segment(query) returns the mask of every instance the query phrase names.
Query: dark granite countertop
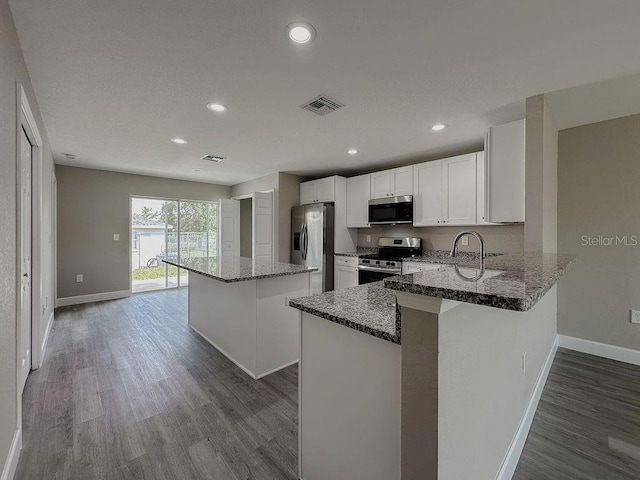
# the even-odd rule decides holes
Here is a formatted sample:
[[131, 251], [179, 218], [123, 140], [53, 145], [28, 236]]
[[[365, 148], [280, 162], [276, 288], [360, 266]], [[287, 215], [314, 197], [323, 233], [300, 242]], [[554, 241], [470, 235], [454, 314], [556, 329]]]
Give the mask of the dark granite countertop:
[[164, 260], [164, 262], [204, 276], [228, 283], [268, 278], [273, 277], [306, 273], [317, 270], [317, 268], [309, 268], [304, 266], [277, 262], [271, 262], [242, 257], [232, 256], [224, 256], [222, 257], [203, 257], [183, 260], [179, 263]]
[[[446, 264], [461, 264], [471, 262], [480, 262], [480, 254], [476, 252], [457, 251], [456, 257], [450, 257], [450, 251], [440, 250], [424, 250], [421, 256], [415, 257], [407, 257], [402, 259], [403, 262], [416, 262], [423, 263]], [[487, 253], [489, 257], [497, 256], [503, 254], [493, 253]]]
[[294, 308], [385, 340], [395, 343], [400, 343], [400, 325], [399, 318], [396, 312], [396, 297], [395, 292], [384, 287], [383, 281], [358, 286], [290, 300], [289, 305]]
[[557, 281], [575, 259], [574, 255], [527, 253], [525, 254], [509, 254], [487, 257], [484, 272], [479, 267], [478, 260], [459, 263], [455, 265], [441, 265], [440, 268], [412, 274], [384, 279], [385, 287], [398, 291], [406, 292], [517, 311], [525, 311], [531, 309]]
[[358, 257], [364, 255], [374, 254], [378, 252], [378, 247], [357, 247], [356, 252], [346, 252], [334, 253], [335, 256]]

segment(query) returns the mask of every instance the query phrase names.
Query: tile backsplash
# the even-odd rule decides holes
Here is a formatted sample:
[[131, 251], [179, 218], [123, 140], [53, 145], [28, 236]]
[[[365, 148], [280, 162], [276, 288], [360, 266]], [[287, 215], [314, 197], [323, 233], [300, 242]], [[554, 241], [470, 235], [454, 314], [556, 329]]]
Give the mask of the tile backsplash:
[[[358, 236], [357, 245], [363, 247], [369, 247], [376, 246], [379, 237], [419, 237], [423, 239], [423, 249], [436, 250], [450, 250], [454, 238], [460, 231], [467, 230], [477, 231], [484, 238], [488, 253], [514, 253], [523, 251], [524, 239], [524, 224], [515, 224], [513, 225], [479, 226], [416, 227], [398, 226], [389, 226], [358, 229]], [[469, 236], [469, 246], [459, 246], [460, 251], [478, 251], [479, 247], [475, 238]], [[371, 236], [371, 241], [367, 242], [367, 235]]]

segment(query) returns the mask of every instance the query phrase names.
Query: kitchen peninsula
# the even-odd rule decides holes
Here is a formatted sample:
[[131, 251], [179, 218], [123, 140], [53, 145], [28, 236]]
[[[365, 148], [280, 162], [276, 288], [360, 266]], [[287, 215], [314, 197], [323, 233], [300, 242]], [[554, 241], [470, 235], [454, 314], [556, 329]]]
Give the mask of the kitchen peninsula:
[[234, 256], [222, 256], [183, 260], [178, 263], [165, 260], [164, 262], [192, 272], [189, 279], [188, 325], [253, 378], [258, 379], [297, 362], [299, 357], [299, 314], [287, 306], [288, 299], [309, 295], [310, 272], [316, 269], [302, 266]]
[[445, 480], [509, 478], [509, 469], [514, 467], [541, 390], [556, 349], [556, 283], [574, 259], [569, 255], [525, 253], [493, 256], [484, 260], [467, 258], [442, 260], [432, 269], [343, 290], [292, 300], [289, 305], [302, 311], [301, 335], [299, 427], [300, 431], [299, 478], [343, 478], [375, 480], [412, 479]]

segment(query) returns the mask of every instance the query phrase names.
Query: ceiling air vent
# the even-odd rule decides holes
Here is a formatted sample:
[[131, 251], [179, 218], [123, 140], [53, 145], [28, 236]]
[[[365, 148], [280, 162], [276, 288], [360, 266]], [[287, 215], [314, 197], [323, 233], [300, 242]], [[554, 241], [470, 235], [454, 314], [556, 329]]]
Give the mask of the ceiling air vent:
[[344, 105], [332, 99], [325, 95], [321, 95], [316, 98], [300, 106], [300, 108], [307, 110], [318, 115], [323, 116], [332, 112], [344, 106]]
[[213, 155], [208, 154], [201, 157], [201, 160], [205, 160], [214, 162], [218, 163], [224, 160], [226, 158], [224, 157]]

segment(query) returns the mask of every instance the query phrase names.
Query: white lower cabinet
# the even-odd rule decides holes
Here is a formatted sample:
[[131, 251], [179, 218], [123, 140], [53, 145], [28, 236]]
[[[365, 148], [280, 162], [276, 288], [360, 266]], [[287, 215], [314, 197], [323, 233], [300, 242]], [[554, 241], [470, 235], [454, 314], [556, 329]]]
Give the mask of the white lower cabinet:
[[421, 262], [403, 262], [402, 267], [402, 271], [403, 275], [408, 274], [415, 273], [423, 271], [432, 270], [436, 270], [440, 268], [440, 264], [436, 264]]
[[334, 290], [338, 290], [353, 287], [358, 285], [358, 257], [348, 257], [336, 256], [334, 264]]

